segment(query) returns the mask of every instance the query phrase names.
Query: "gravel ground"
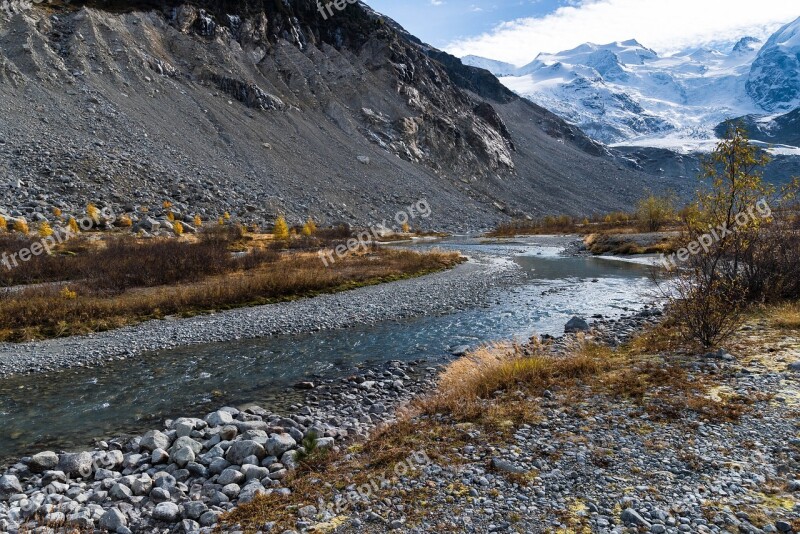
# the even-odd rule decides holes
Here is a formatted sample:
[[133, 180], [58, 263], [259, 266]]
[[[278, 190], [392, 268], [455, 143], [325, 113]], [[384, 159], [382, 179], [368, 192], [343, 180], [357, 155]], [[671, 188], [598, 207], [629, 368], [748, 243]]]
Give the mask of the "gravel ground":
[[395, 532], [419, 534], [429, 532], [596, 533], [758, 533], [797, 532], [800, 527], [800, 441], [797, 437], [800, 384], [800, 341], [795, 333], [775, 332], [762, 322], [746, 326], [729, 352], [693, 357], [686, 362], [692, 377], [714, 377], [720, 394], [738, 394], [754, 402], [753, 408], [736, 421], [705, 420], [690, 413], [675, 419], [654, 418], [628, 399], [592, 395], [576, 400], [554, 390], [540, 398], [541, 417], [515, 428], [505, 438], [483, 433], [471, 425], [458, 425], [468, 436], [467, 445], [452, 451], [444, 444], [436, 450], [445, 457], [393, 482], [380, 498], [366, 499], [354, 508], [338, 532]]
[[194, 344], [240, 340], [280, 334], [305, 333], [440, 313], [478, 306], [483, 303], [492, 288], [511, 282], [517, 275], [513, 262], [500, 261], [486, 255], [474, 254], [470, 261], [447, 271], [426, 276], [289, 302], [233, 310], [187, 318], [172, 318], [149, 321], [138, 325], [91, 335], [16, 344], [0, 343], [0, 377], [28, 373], [42, 372], [77, 366], [97, 365], [107, 360], [129, 358], [146, 352]]

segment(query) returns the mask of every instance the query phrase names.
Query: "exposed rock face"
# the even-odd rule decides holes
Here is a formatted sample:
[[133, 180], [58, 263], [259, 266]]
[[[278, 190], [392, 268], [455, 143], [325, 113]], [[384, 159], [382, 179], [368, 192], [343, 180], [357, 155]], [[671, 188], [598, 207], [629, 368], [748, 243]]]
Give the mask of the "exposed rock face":
[[759, 106], [768, 111], [788, 110], [800, 104], [800, 17], [774, 33], [760, 51], [752, 66], [746, 87], [748, 93]]
[[[290, 218], [372, 224], [416, 200], [427, 198], [433, 207], [432, 226], [457, 229], [455, 220], [485, 226], [512, 215], [622, 207], [646, 188], [676, 187], [633, 172], [604, 148], [542, 108], [524, 103], [485, 70], [464, 66], [458, 59], [426, 46], [362, 4], [354, 4], [324, 20], [313, 0], [267, 1], [126, 2], [97, 1], [50, 4], [64, 7], [54, 15], [39, 8], [0, 16], [0, 106], [9, 123], [0, 125], [0, 180], [20, 184], [0, 202], [13, 205], [21, 215], [47, 211], [45, 206], [61, 203], [80, 206], [91, 200], [113, 206], [158, 206], [168, 198], [177, 211], [191, 211], [214, 217], [227, 210], [256, 219], [268, 219], [281, 210]], [[370, 165], [359, 164], [358, 155], [369, 159]]]

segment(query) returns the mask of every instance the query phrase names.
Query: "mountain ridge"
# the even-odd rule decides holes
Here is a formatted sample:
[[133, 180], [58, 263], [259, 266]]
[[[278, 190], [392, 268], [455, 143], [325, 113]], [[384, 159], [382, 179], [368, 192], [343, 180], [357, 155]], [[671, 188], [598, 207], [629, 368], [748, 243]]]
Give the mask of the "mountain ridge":
[[362, 4], [354, 4], [324, 22], [311, 0], [285, 2], [176, 2], [165, 8], [100, 1], [52, 5], [0, 15], [0, 109], [9, 120], [0, 126], [0, 182], [6, 182], [1, 201], [12, 213], [35, 220], [47, 218], [52, 205], [71, 213], [94, 201], [137, 216], [146, 208], [157, 211], [164, 200], [172, 203], [176, 212], [215, 220], [225, 210], [244, 219], [268, 222], [280, 212], [296, 223], [312, 216], [322, 223], [374, 224], [422, 197], [430, 200], [434, 214], [426, 223], [455, 231], [485, 228], [510, 217], [561, 212], [585, 213], [628, 206], [646, 191], [677, 187], [672, 179], [646, 175], [553, 114], [512, 94], [487, 72], [462, 65], [456, 58], [420, 43]]
[[464, 58], [466, 63], [496, 69], [501, 81], [517, 93], [553, 111], [566, 120], [579, 126], [593, 138], [612, 145], [670, 147], [679, 151], [708, 150], [716, 140], [716, 126], [731, 118], [790, 111], [800, 105], [800, 82], [796, 81], [800, 67], [800, 18], [779, 29], [762, 47], [756, 37], [746, 36], [733, 43], [728, 51], [700, 48], [664, 57], [634, 40], [597, 45], [589, 43], [555, 54], [541, 53], [529, 64], [512, 70], [497, 67], [491, 60], [469, 56]]

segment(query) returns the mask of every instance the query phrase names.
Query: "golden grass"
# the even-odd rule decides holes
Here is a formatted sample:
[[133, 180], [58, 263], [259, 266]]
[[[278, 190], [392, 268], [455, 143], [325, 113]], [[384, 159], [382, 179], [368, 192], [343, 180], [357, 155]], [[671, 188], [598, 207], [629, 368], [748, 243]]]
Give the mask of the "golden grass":
[[29, 289], [9, 294], [0, 299], [0, 341], [21, 341], [80, 334], [111, 329], [169, 315], [191, 315], [217, 310], [270, 303], [338, 291], [425, 274], [454, 266], [462, 260], [457, 253], [433, 251], [428, 253], [382, 249], [369, 254], [347, 256], [326, 267], [314, 253], [289, 253], [250, 269], [207, 277], [177, 285], [133, 288], [120, 293], [95, 291], [80, 284], [70, 284], [68, 288], [78, 294], [73, 298], [65, 298], [61, 286]]
[[656, 254], [660, 253], [667, 254], [677, 251], [677, 243], [674, 239], [664, 238], [656, 243], [646, 245], [642, 245], [632, 240], [626, 239], [623, 232], [615, 232], [613, 233], [602, 232], [589, 234], [585, 237], [584, 243], [590, 252], [595, 255], [606, 254], [634, 255], [647, 254]]
[[495, 345], [481, 348], [450, 364], [441, 375], [437, 391], [421, 401], [423, 411], [430, 414], [445, 413], [461, 421], [480, 420], [498, 422], [509, 420], [516, 422], [530, 416], [529, 405], [520, 398], [502, 403], [492, 403], [486, 402], [500, 394], [520, 392], [524, 395], [540, 395], [547, 389], [555, 385], [568, 386], [581, 379], [596, 375], [604, 370], [608, 364], [595, 352], [603, 350], [593, 346], [559, 359], [546, 354], [522, 355], [519, 347], [514, 345]]
[[777, 305], [770, 307], [767, 313], [771, 323], [778, 328], [790, 330], [796, 330], [800, 329], [800, 302], [792, 302]]

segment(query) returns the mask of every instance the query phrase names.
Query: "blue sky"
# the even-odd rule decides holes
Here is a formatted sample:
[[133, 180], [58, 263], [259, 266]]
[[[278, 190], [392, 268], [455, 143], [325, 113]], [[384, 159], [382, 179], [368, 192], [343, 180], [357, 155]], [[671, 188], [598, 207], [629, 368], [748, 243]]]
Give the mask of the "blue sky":
[[526, 17], [547, 15], [562, 5], [570, 4], [572, 0], [519, 0], [515, 1], [471, 0], [366, 0], [367, 4], [377, 11], [391, 17], [418, 37], [432, 45], [442, 48], [455, 41], [475, 36], [490, 31], [499, 24], [511, 20]]
[[604, 43], [634, 39], [664, 55], [695, 47], [725, 45], [747, 35], [765, 39], [780, 26], [800, 17], [800, 3], [795, 0], [474, 0], [364, 0], [373, 8], [394, 19], [425, 42], [459, 56], [473, 54], [521, 65], [529, 62], [540, 52], [557, 52], [575, 47], [585, 42]]

